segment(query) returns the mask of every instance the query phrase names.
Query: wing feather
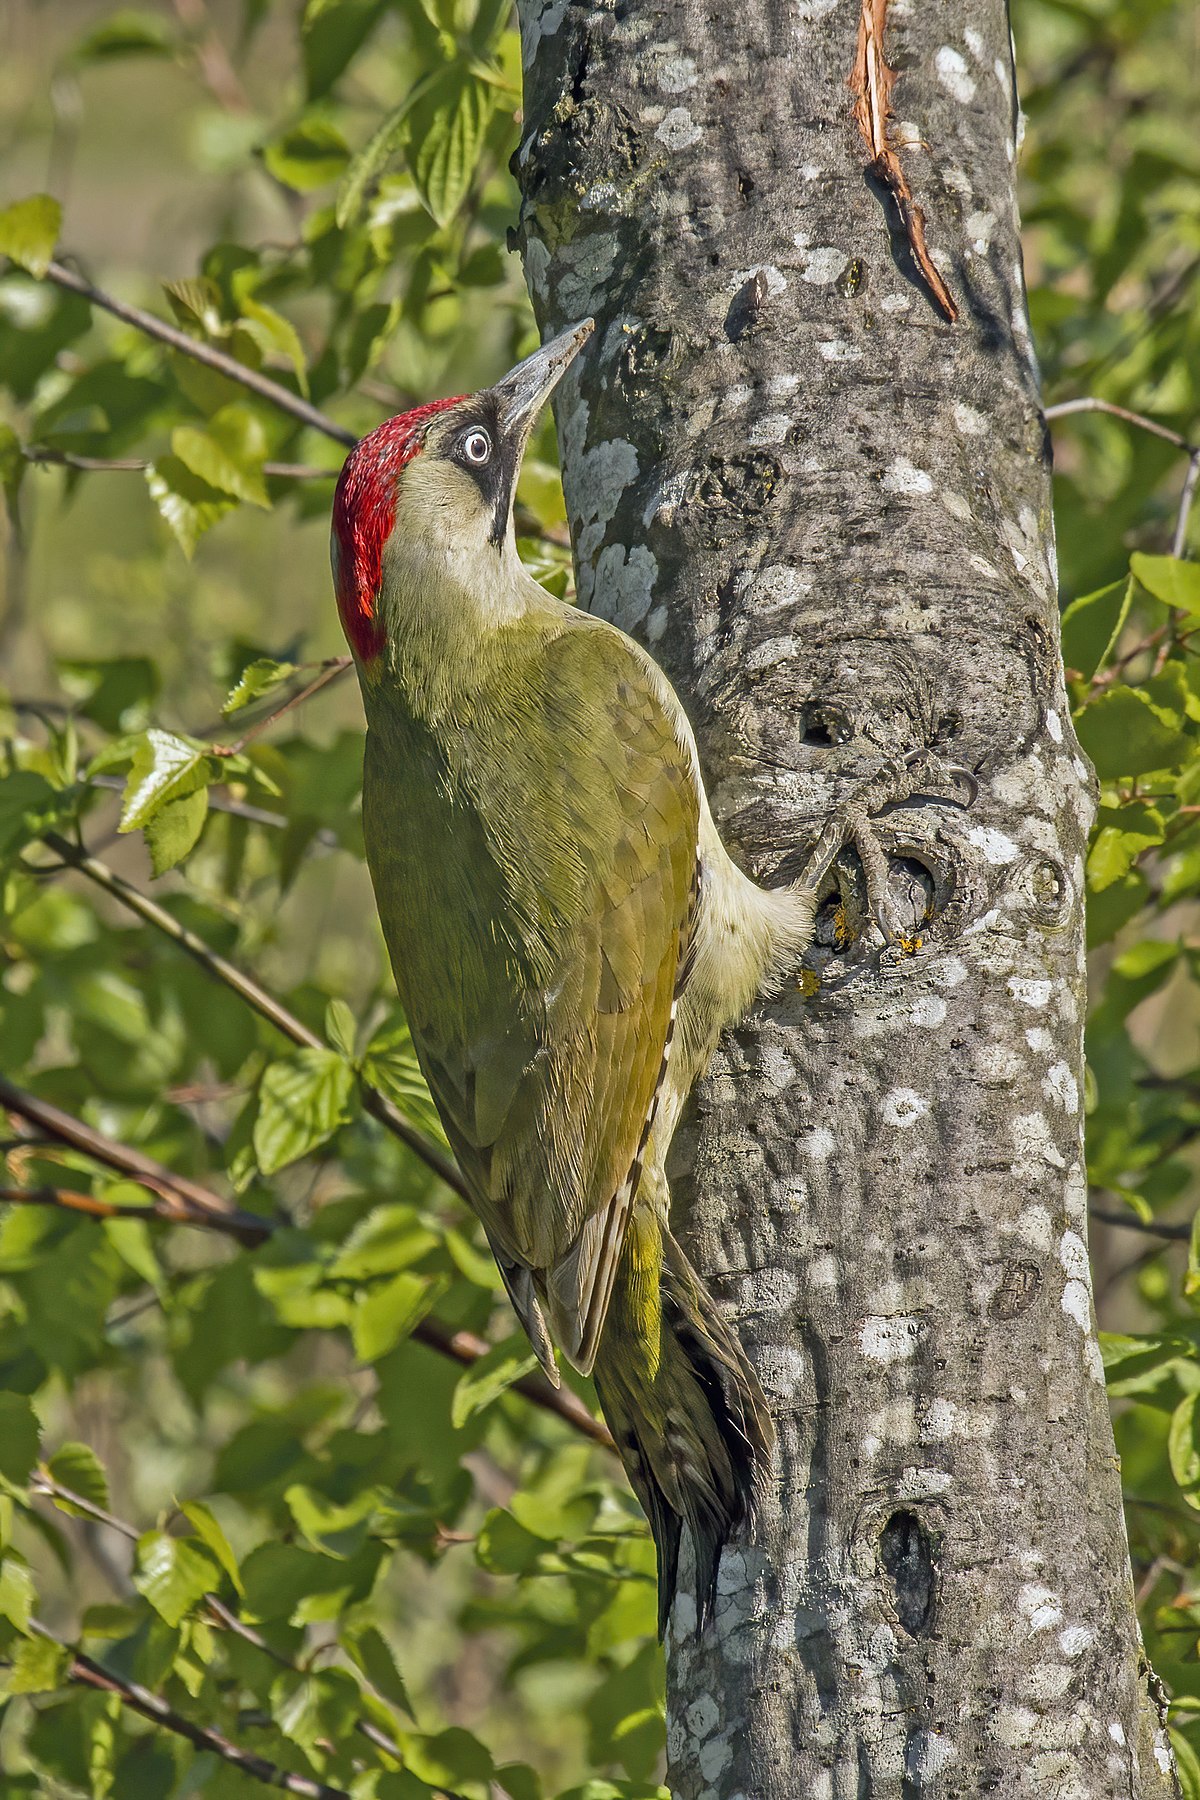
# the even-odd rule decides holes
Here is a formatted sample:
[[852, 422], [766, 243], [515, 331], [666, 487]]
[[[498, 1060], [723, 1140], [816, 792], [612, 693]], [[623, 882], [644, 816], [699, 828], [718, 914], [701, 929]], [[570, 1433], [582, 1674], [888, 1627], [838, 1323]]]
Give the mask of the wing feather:
[[523, 666], [486, 673], [473, 695], [472, 722], [447, 740], [422, 739], [421, 800], [408, 787], [403, 820], [371, 768], [380, 764], [369, 745], [363, 803], [369, 857], [394, 967], [416, 1048], [448, 1135], [520, 1315], [536, 1345], [546, 1326], [575, 1365], [589, 1369], [603, 1326], [664, 1063], [677, 980], [690, 935], [700, 805], [691, 751], [660, 679], [627, 638], [598, 621], [577, 614], [533, 645]]

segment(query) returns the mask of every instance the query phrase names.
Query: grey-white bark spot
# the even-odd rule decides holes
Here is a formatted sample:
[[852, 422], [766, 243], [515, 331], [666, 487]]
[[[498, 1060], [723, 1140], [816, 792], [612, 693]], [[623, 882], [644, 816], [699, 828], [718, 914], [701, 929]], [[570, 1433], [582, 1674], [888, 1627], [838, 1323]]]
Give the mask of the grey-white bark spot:
[[926, 471], [915, 466], [907, 456], [902, 455], [895, 458], [884, 473], [881, 486], [889, 493], [914, 498], [924, 496], [933, 492], [934, 484], [932, 478]]
[[926, 1328], [921, 1320], [902, 1317], [874, 1317], [866, 1320], [861, 1328], [859, 1342], [864, 1356], [881, 1363], [893, 1363], [913, 1356]]
[[679, 107], [669, 110], [653, 135], [672, 152], [682, 151], [695, 143], [701, 135], [700, 127], [696, 124], [691, 114], [686, 108]]
[[890, 1090], [883, 1098], [880, 1105], [881, 1117], [886, 1124], [905, 1131], [916, 1124], [929, 1110], [929, 1100], [909, 1088], [900, 1087]]
[[939, 82], [954, 99], [965, 105], [974, 98], [976, 90], [975, 80], [968, 72], [966, 61], [959, 52], [950, 46], [943, 46], [936, 52], [935, 65]]

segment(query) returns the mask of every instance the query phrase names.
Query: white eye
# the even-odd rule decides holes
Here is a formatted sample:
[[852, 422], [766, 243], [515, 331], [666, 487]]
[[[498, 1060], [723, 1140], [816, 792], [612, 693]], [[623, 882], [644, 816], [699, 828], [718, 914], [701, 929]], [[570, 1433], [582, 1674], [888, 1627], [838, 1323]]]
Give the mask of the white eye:
[[462, 441], [463, 454], [468, 462], [475, 465], [481, 465], [490, 458], [492, 446], [488, 432], [478, 428], [469, 432]]

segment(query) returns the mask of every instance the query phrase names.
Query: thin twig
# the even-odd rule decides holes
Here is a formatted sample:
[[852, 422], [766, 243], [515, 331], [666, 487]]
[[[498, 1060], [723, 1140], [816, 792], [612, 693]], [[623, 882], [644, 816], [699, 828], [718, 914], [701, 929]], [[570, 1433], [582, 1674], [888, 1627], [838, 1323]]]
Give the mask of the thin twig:
[[[164, 909], [106, 865], [55, 833], [47, 833], [42, 840], [66, 863], [83, 874], [189, 954], [212, 977], [227, 986], [279, 1032], [301, 1048], [325, 1050], [328, 1045], [255, 980], [220, 955]], [[360, 1077], [364, 1109], [411, 1149], [453, 1190], [469, 1202], [469, 1195], [457, 1166], [443, 1150], [418, 1129], [383, 1092]]]
[[118, 1218], [156, 1219], [164, 1223], [194, 1225], [217, 1229], [244, 1240], [262, 1241], [265, 1234], [252, 1214], [237, 1214], [232, 1224], [224, 1215], [218, 1220], [200, 1219], [185, 1205], [157, 1196], [145, 1205], [113, 1203], [95, 1195], [43, 1184], [35, 1188], [0, 1186], [0, 1204], [27, 1205], [81, 1213], [99, 1219]]
[[1188, 1224], [1154, 1220], [1144, 1221], [1131, 1211], [1121, 1212], [1092, 1204], [1089, 1209], [1091, 1217], [1106, 1224], [1170, 1241], [1189, 1242], [1192, 1235], [1192, 1227]]
[[[212, 1192], [133, 1148], [106, 1137], [50, 1103], [28, 1093], [0, 1076], [0, 1108], [28, 1121], [43, 1132], [124, 1175], [161, 1198], [157, 1206], [132, 1211], [223, 1232], [252, 1247], [264, 1241], [272, 1231], [271, 1221], [246, 1212]], [[113, 1216], [124, 1210], [113, 1208]]]
[[884, 46], [887, 0], [862, 0], [855, 60], [848, 85], [855, 96], [853, 114], [871, 158], [871, 172], [892, 196], [914, 258], [940, 311], [950, 324], [958, 318], [958, 308], [927, 248], [923, 210], [917, 203], [887, 131], [891, 117], [891, 92], [897, 72], [887, 64]]
[[1187, 452], [1189, 459], [1179, 503], [1171, 553], [1176, 559], [1184, 556], [1190, 514], [1200, 476], [1200, 448], [1181, 434], [1144, 415], [1103, 399], [1088, 396], [1057, 403], [1045, 409], [1044, 415], [1047, 421], [1084, 412], [1098, 412], [1112, 416], [1160, 438]]
[[[608, 1450], [615, 1450], [615, 1443], [606, 1425], [592, 1414], [583, 1402], [568, 1388], [554, 1389], [542, 1373], [534, 1371], [511, 1385], [527, 1398], [544, 1409], [555, 1413], [592, 1441]], [[414, 1334], [431, 1347], [466, 1366], [471, 1366], [491, 1350], [492, 1346], [472, 1332], [452, 1329], [434, 1319], [426, 1318]]]
[[1184, 556], [1190, 514], [1197, 486], [1200, 481], [1200, 449], [1195, 449], [1191, 453], [1181, 495], [1172, 547], [1172, 555], [1179, 559]]
[[[0, 1076], [0, 1107], [28, 1120], [47, 1135], [128, 1176], [153, 1192], [183, 1197], [189, 1204], [188, 1213], [173, 1221], [223, 1232], [252, 1247], [274, 1234], [274, 1221], [237, 1211], [219, 1196], [125, 1145], [104, 1137], [49, 1103], [26, 1093]], [[608, 1450], [615, 1447], [607, 1428], [569, 1388], [554, 1389], [541, 1373], [530, 1373], [512, 1384], [525, 1398]], [[463, 1366], [472, 1366], [494, 1347], [471, 1331], [457, 1330], [427, 1316], [412, 1330], [414, 1339]], [[148, 1208], [132, 1210], [145, 1217], [152, 1213]]]
[[1190, 452], [1194, 449], [1187, 439], [1177, 432], [1145, 416], [1103, 399], [1091, 396], [1072, 399], [1054, 404], [1044, 409], [1044, 416], [1047, 421], [1084, 412], [1100, 412], [1119, 418]]
[[226, 51], [212, 23], [204, 0], [174, 0], [175, 11], [185, 29], [193, 34], [191, 46], [203, 79], [214, 99], [227, 110], [239, 114], [246, 114], [251, 110], [249, 101]]
[[285, 1770], [253, 1752], [246, 1751], [210, 1727], [185, 1718], [154, 1692], [102, 1665], [34, 1619], [29, 1620], [28, 1632], [57, 1645], [72, 1658], [66, 1676], [72, 1682], [115, 1695], [122, 1703], [160, 1727], [182, 1737], [200, 1749], [211, 1752], [256, 1780], [310, 1800], [351, 1800], [346, 1790]]
[[[223, 794], [214, 793], [211, 786], [208, 793], [208, 808], [249, 822], [276, 829], [285, 829], [289, 822], [285, 815], [236, 800]], [[90, 777], [90, 785], [122, 793], [127, 784], [123, 777], [95, 774]], [[329, 848], [339, 847], [336, 834], [327, 828], [321, 828], [316, 835], [316, 841]], [[21, 703], [13, 702], [14, 708]]]
[[314, 678], [285, 701], [251, 726], [233, 743], [228, 745], [214, 744], [209, 746], [210, 754], [219, 757], [230, 757], [239, 754], [247, 745], [281, 718], [346, 673], [353, 664], [351, 656], [339, 656], [329, 659]]
[[[25, 461], [38, 465], [62, 466], [84, 472], [112, 472], [117, 473], [144, 472], [150, 465], [148, 459], [134, 457], [118, 458], [98, 458], [39, 445], [21, 446], [21, 455]], [[338, 469], [286, 462], [265, 462], [262, 466], [263, 474], [270, 478], [302, 480], [337, 479]]]
[[108, 294], [57, 260], [51, 260], [45, 271], [46, 278], [67, 291], [77, 294], [151, 337], [213, 369], [314, 429], [351, 448], [358, 442], [356, 435], [330, 419], [302, 398], [268, 377], [240, 363], [231, 356], [195, 339], [163, 320]]

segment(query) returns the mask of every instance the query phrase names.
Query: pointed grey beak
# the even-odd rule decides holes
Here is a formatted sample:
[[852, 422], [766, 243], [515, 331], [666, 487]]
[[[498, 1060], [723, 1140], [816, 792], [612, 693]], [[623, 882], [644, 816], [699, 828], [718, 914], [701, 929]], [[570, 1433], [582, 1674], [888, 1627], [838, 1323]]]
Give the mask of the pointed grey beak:
[[594, 330], [594, 320], [589, 318], [569, 328], [526, 358], [491, 389], [497, 401], [500, 426], [506, 437], [523, 445], [540, 410], [570, 364]]

